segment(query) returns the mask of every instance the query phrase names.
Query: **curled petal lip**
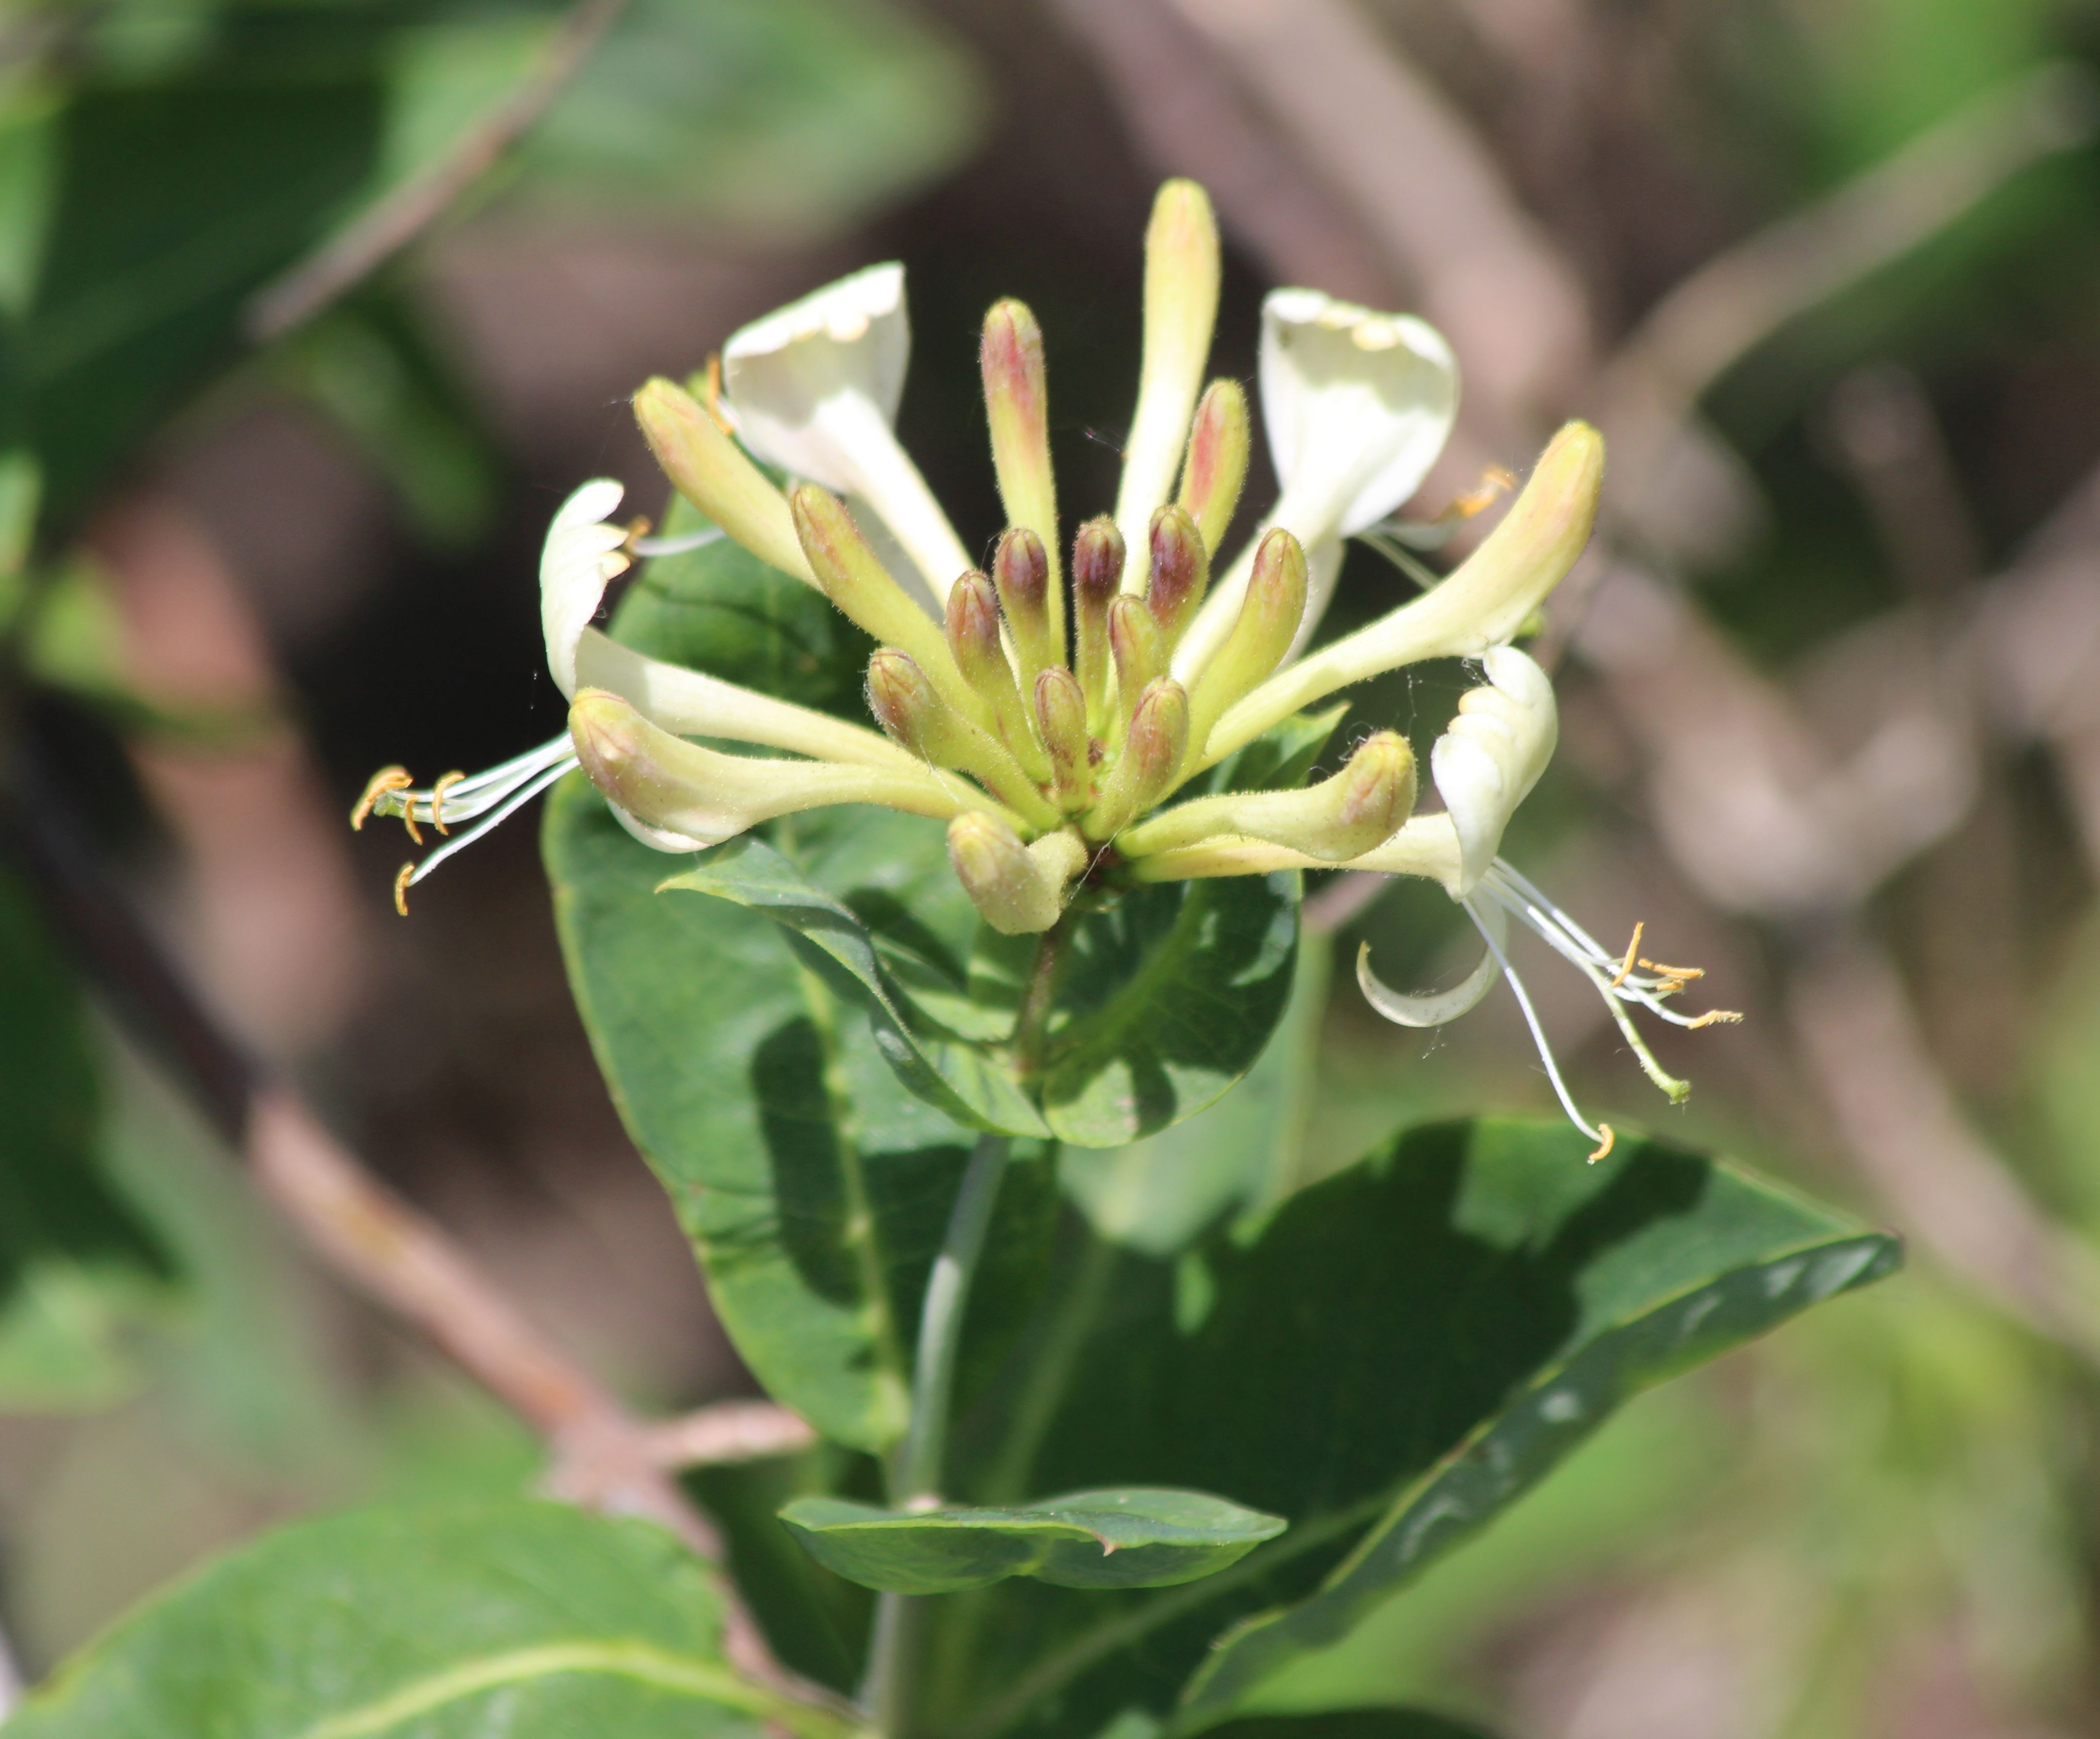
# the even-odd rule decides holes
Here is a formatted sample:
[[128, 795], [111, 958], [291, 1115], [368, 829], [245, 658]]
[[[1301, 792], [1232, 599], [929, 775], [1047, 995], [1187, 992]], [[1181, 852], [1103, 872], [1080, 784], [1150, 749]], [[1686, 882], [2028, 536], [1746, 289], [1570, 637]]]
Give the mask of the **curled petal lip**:
[[602, 523], [619, 507], [625, 491], [617, 480], [601, 479], [585, 483], [571, 494], [554, 516], [544, 545], [540, 568], [542, 624], [550, 673], [565, 697], [572, 696], [576, 685], [576, 663], [578, 644], [599, 607], [606, 585], [629, 565], [622, 548], [629, 535], [624, 527]]
[[[1419, 318], [1367, 309], [1308, 289], [1273, 291], [1264, 304], [1260, 370], [1265, 431], [1286, 503], [1293, 495], [1334, 500], [1333, 524], [1292, 528], [1313, 542], [1326, 534], [1352, 535], [1384, 518], [1415, 492], [1449, 438], [1458, 399], [1458, 364], [1443, 337]], [[1323, 466], [1334, 473], [1330, 478], [1312, 474]]]

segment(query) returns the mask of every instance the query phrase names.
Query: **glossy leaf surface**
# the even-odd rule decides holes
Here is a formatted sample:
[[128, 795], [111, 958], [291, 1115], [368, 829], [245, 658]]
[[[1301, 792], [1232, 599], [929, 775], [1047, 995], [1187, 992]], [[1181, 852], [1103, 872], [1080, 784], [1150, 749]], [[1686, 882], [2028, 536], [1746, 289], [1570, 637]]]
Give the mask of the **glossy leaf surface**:
[[964, 1591], [1016, 1576], [1082, 1589], [1158, 1587], [1190, 1582], [1224, 1569], [1260, 1543], [1284, 1531], [1286, 1522], [1203, 1492], [1134, 1488], [1074, 1493], [1018, 1507], [890, 1511], [829, 1498], [797, 1498], [782, 1512], [782, 1520], [818, 1561], [860, 1585], [912, 1596]]
[[[1899, 1247], [1718, 1162], [1636, 1140], [1593, 1167], [1580, 1138], [1561, 1126], [1485, 1120], [1412, 1131], [1358, 1165], [1296, 1194], [1246, 1242], [1219, 1233], [1175, 1262], [1083, 1252], [1031, 1341], [1035, 1364], [1011, 1410], [1030, 1439], [977, 1445], [980, 1476], [1030, 1490], [1140, 1481], [1219, 1491], [1289, 1520], [1290, 1531], [1211, 1580], [1161, 1594], [1081, 1596], [1017, 1582], [955, 1603], [937, 1645], [949, 1715], [964, 1732], [988, 1733], [1046, 1715], [1081, 1731], [1136, 1702], [1163, 1713], [1178, 1704], [1187, 1726], [1208, 1725], [1300, 1653], [1330, 1642], [1520, 1494], [1633, 1392], [1764, 1331], [1816, 1301], [1889, 1272]], [[967, 1468], [952, 1489], [973, 1494]]]
[[1044, 1135], [1046, 1127], [1016, 1080], [986, 1049], [941, 1032], [884, 969], [872, 933], [848, 907], [823, 892], [763, 841], [747, 836], [704, 854], [697, 867], [664, 882], [663, 889], [709, 894], [763, 913], [788, 929], [796, 959], [836, 995], [856, 1006], [868, 1023], [870, 1038], [907, 1088], [964, 1127], [1025, 1135]]
[[180, 1732], [230, 1739], [558, 1739], [586, 1732], [647, 1739], [758, 1733], [773, 1722], [805, 1733], [827, 1732], [834, 1723], [787, 1705], [735, 1675], [721, 1659], [720, 1600], [708, 1572], [665, 1533], [647, 1524], [594, 1516], [550, 1503], [520, 1501], [474, 1507], [359, 1511], [285, 1529], [221, 1560], [134, 1615], [66, 1665], [6, 1726], [9, 1739], [160, 1739]]

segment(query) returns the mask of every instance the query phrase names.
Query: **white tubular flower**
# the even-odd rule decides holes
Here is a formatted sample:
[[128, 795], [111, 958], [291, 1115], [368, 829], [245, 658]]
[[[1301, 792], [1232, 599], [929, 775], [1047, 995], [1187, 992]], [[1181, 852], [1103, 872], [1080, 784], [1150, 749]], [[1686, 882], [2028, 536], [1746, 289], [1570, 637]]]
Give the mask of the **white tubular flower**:
[[[726, 400], [653, 378], [635, 394], [635, 417], [665, 474], [710, 524], [693, 539], [648, 541], [611, 523], [623, 491], [607, 479], [585, 484], [554, 517], [540, 567], [549, 668], [571, 707], [566, 735], [474, 779], [452, 773], [421, 792], [399, 767], [377, 775], [352, 815], [396, 814], [409, 829], [477, 822], [401, 873], [397, 903], [408, 885], [580, 764], [632, 834], [662, 851], [700, 850], [788, 813], [837, 804], [882, 806], [947, 823], [951, 864], [985, 923], [1011, 935], [1052, 929], [1073, 906], [1140, 884], [1299, 868], [1412, 875], [1436, 881], [1480, 929], [1488, 953], [1457, 987], [1415, 996], [1391, 990], [1360, 960], [1364, 994], [1389, 1019], [1420, 1027], [1455, 1018], [1507, 975], [1567, 1114], [1606, 1152], [1612, 1132], [1577, 1110], [1506, 950], [1512, 917], [1590, 979], [1651, 1077], [1675, 1101], [1688, 1089], [1660, 1068], [1628, 1017], [1635, 1004], [1687, 1027], [1738, 1017], [1723, 1010], [1688, 1017], [1665, 1005], [1701, 974], [1639, 957], [1640, 929], [1615, 956], [1498, 855], [1506, 830], [1554, 753], [1558, 717], [1546, 673], [1511, 643], [1586, 546], [1603, 487], [1603, 438], [1579, 422], [1557, 433], [1502, 520], [1448, 578], [1307, 658], [1295, 655], [1322, 612], [1347, 537], [1367, 531], [1413, 495], [1448, 438], [1458, 373], [1448, 345], [1428, 325], [1300, 289], [1275, 292], [1264, 303], [1260, 386], [1281, 497], [1224, 578], [1212, 583], [1214, 546], [1230, 523], [1247, 469], [1249, 412], [1236, 382], [1203, 382], [1217, 307], [1219, 243], [1207, 197], [1189, 182], [1162, 188], [1147, 236], [1143, 367], [1115, 512], [1079, 523], [1067, 564], [1051, 445], [1045, 334], [1022, 304], [995, 302], [980, 342], [985, 426], [1008, 526], [989, 575], [978, 572], [893, 431], [910, 349], [902, 268], [883, 264], [848, 276], [738, 332], [725, 346]], [[666, 554], [721, 535], [824, 598], [874, 641], [865, 696], [876, 731], [622, 647], [589, 625], [632, 556]], [[1480, 660], [1487, 682], [1466, 694], [1428, 758], [1442, 810], [1413, 815], [1417, 769], [1399, 735], [1371, 732], [1330, 776], [1297, 791], [1218, 791], [1173, 802], [1186, 782], [1313, 702], [1388, 670], [1437, 656]], [[944, 606], [930, 619], [887, 560], [894, 545]], [[707, 742], [761, 745], [799, 759], [726, 753]], [[783, 490], [757, 460], [793, 474]]]
[[956, 576], [973, 565], [948, 519], [893, 430], [910, 352], [902, 266], [892, 262], [858, 271], [739, 330], [725, 345], [722, 355], [727, 409], [751, 450], [792, 474], [866, 503], [915, 565], [937, 602], [944, 602]]
[[618, 807], [642, 824], [636, 836], [666, 850], [685, 850], [718, 844], [780, 814], [840, 804], [869, 804], [948, 821], [964, 811], [974, 793], [955, 779], [920, 765], [898, 770], [812, 760], [783, 761], [728, 754], [686, 742], [655, 726], [624, 700], [604, 690], [581, 690], [569, 712], [570, 732], [585, 771]]
[[[1397, 1024], [1415, 1027], [1440, 1026], [1476, 1006], [1499, 978], [1507, 976], [1556, 1095], [1571, 1120], [1599, 1145], [1591, 1158], [1602, 1158], [1612, 1145], [1610, 1126], [1586, 1121], [1573, 1100], [1522, 980], [1508, 964], [1507, 921], [1515, 917], [1591, 982], [1647, 1074], [1674, 1104], [1689, 1092], [1688, 1084], [1663, 1070], [1628, 1016], [1635, 1004], [1674, 1024], [1692, 1029], [1740, 1018], [1729, 1010], [1684, 1016], [1665, 1004], [1702, 974], [1696, 969], [1670, 966], [1639, 957], [1640, 929], [1623, 956], [1613, 956], [1497, 854], [1515, 810], [1542, 776], [1557, 740], [1557, 713], [1549, 678], [1529, 655], [1507, 646], [1490, 649], [1483, 658], [1489, 682], [1462, 695], [1455, 717], [1431, 751], [1432, 774], [1445, 806], [1444, 813], [1413, 817], [1388, 841], [1348, 861], [1348, 870], [1421, 876], [1439, 881], [1480, 932], [1487, 953], [1462, 982], [1448, 991], [1410, 995], [1386, 986], [1371, 970], [1366, 944], [1357, 962], [1358, 981], [1370, 1004]], [[1141, 858], [1132, 867], [1138, 880], [1156, 881], [1334, 867], [1312, 855], [1248, 837], [1215, 838]]]
[[[1371, 973], [1367, 944], [1358, 955], [1358, 980], [1372, 1006], [1401, 1025], [1436, 1026], [1467, 1011], [1483, 998], [1498, 976], [1508, 977], [1553, 1088], [1570, 1119], [1599, 1145], [1591, 1159], [1602, 1158], [1612, 1144], [1609, 1124], [1592, 1125], [1582, 1117], [1564, 1083], [1525, 987], [1507, 961], [1507, 920], [1512, 916], [1588, 978], [1651, 1079], [1676, 1104], [1689, 1092], [1689, 1084], [1663, 1070], [1628, 1016], [1627, 1004], [1639, 1004], [1674, 1024], [1694, 1028], [1740, 1017], [1727, 1010], [1687, 1017], [1664, 1004], [1701, 973], [1696, 969], [1670, 967], [1639, 958], [1639, 926], [1623, 957], [1612, 955], [1497, 854], [1508, 822], [1546, 768], [1557, 739], [1557, 716], [1550, 681], [1528, 655], [1506, 646], [1489, 651], [1484, 660], [1491, 684], [1464, 695], [1457, 716], [1432, 750], [1432, 775], [1446, 805], [1446, 855], [1431, 869], [1480, 931], [1488, 952], [1466, 980], [1449, 991], [1414, 996], [1392, 990]], [[1419, 841], [1406, 863], [1390, 847], [1356, 858], [1352, 867], [1423, 873]]]
[[[1374, 311], [1308, 289], [1271, 292], [1264, 306], [1260, 364], [1263, 421], [1282, 493], [1264, 525], [1288, 527], [1304, 546], [1316, 575], [1301, 633], [1308, 634], [1322, 615], [1339, 567], [1339, 541], [1383, 520], [1414, 493], [1448, 440], [1456, 413], [1459, 386], [1457, 361], [1440, 334], [1418, 318]], [[1251, 557], [1244, 554], [1220, 585], [1176, 654], [1175, 673], [1185, 682], [1199, 673], [1231, 629], [1246, 580]]]
[[1460, 699], [1458, 714], [1431, 751], [1432, 774], [1458, 837], [1459, 884], [1450, 889], [1455, 898], [1469, 895], [1497, 856], [1503, 832], [1518, 806], [1542, 775], [1557, 743], [1557, 713], [1551, 682], [1533, 660], [1514, 647], [1491, 648], [1483, 660], [1490, 685], [1470, 691]]
[[572, 699], [576, 688], [576, 653], [578, 642], [599, 608], [606, 586], [629, 568], [629, 560], [623, 548], [629, 537], [626, 527], [605, 523], [619, 506], [625, 492], [616, 480], [601, 479], [587, 483], [573, 492], [557, 511], [544, 545], [540, 570], [542, 622], [550, 673], [565, 699]]
[[1208, 735], [1200, 764], [1211, 765], [1284, 718], [1336, 690], [1414, 662], [1437, 656], [1480, 657], [1512, 639], [1583, 553], [1593, 527], [1604, 478], [1604, 448], [1601, 436], [1586, 423], [1564, 425], [1542, 452], [1529, 480], [1503, 518], [1471, 556], [1434, 589], [1277, 672], [1224, 711]]
[[[629, 550], [651, 556], [677, 554], [717, 540], [717, 528], [673, 538], [638, 538], [607, 519], [624, 499], [623, 485], [602, 478], [583, 484], [562, 503], [550, 524], [540, 563], [541, 616], [549, 673], [567, 700], [586, 685], [615, 692], [663, 730], [678, 736], [708, 736], [783, 748], [817, 759], [923, 777], [922, 763], [874, 731], [622, 647], [589, 625], [609, 583], [629, 567]], [[406, 770], [390, 766], [374, 776], [351, 814], [353, 829], [373, 814], [399, 817], [418, 844], [423, 824], [447, 838], [421, 862], [404, 866], [395, 888], [397, 908], [406, 913], [406, 890], [521, 809], [579, 764], [567, 730], [539, 747], [478, 775], [447, 774], [426, 790], [416, 790]], [[614, 813], [632, 834], [659, 850], [690, 852], [708, 842], [643, 823], [614, 802]], [[451, 830], [467, 822], [479, 823], [461, 834]]]

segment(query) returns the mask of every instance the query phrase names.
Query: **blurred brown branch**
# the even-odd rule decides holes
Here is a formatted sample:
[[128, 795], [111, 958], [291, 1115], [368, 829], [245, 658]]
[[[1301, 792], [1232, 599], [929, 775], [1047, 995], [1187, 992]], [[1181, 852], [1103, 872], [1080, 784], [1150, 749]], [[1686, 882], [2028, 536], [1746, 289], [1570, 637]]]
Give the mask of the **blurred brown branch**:
[[1662, 414], [1681, 417], [1728, 367], [1781, 326], [1939, 234], [2014, 176], [2036, 161], [2090, 140], [2100, 120], [2100, 103], [2089, 74], [2069, 64], [2050, 64], [1965, 108], [1817, 203], [1771, 224], [1711, 259], [1674, 286], [1650, 309], [1606, 366], [1608, 397], [1615, 400], [1640, 376]]
[[58, 928], [142, 1042], [174, 1067], [219, 1133], [246, 1159], [260, 1186], [330, 1271], [415, 1327], [531, 1426], [549, 1447], [549, 1488], [554, 1495], [598, 1509], [646, 1516], [669, 1529], [717, 1569], [725, 1608], [725, 1648], [731, 1664], [751, 1679], [810, 1705], [844, 1710], [840, 1700], [782, 1666], [727, 1578], [720, 1530], [666, 1473], [668, 1467], [784, 1450], [806, 1427], [775, 1407], [770, 1420], [744, 1403], [710, 1423], [708, 1411], [657, 1428], [638, 1419], [557, 1348], [435, 1225], [386, 1186], [326, 1129], [293, 1088], [257, 1068], [204, 1007], [65, 823], [63, 801], [30, 767], [18, 768], [0, 832], [33, 877]]
[[244, 325], [257, 343], [271, 342], [311, 319], [416, 240], [500, 161], [551, 108], [629, 3], [627, 0], [580, 0], [556, 28], [531, 74], [443, 157], [382, 197], [304, 260], [258, 292], [248, 307]]
[[770, 1401], [726, 1401], [713, 1404], [683, 1416], [643, 1426], [642, 1436], [651, 1460], [658, 1468], [673, 1468], [726, 1463], [793, 1453], [814, 1445], [818, 1439], [811, 1427], [790, 1411]]

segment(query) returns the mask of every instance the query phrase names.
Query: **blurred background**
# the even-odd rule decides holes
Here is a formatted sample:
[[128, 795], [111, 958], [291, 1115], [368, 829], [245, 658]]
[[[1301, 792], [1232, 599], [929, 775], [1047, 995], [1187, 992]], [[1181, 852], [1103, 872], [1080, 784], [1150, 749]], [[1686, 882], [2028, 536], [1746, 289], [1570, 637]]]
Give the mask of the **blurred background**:
[[[1653, 1095], [1582, 981], [1520, 956], [1586, 1110], [1732, 1154], [1908, 1234], [1908, 1271], [1631, 1406], [1522, 1507], [1270, 1701], [1415, 1701], [1480, 1715], [1518, 1738], [2058, 1736], [2100, 1731], [2100, 7], [2082, 0], [10, 0], [0, 11], [0, 1629], [29, 1679], [168, 1576], [286, 1516], [380, 1494], [516, 1487], [540, 1459], [532, 1433], [333, 1271], [241, 1174], [225, 1042], [292, 1079], [373, 1171], [482, 1265], [558, 1351], [651, 1415], [748, 1391], [658, 1189], [619, 1128], [566, 991], [529, 815], [391, 904], [404, 841], [343, 818], [374, 768], [477, 769], [552, 735], [563, 710], [541, 662], [535, 569], [546, 519], [576, 482], [611, 474], [652, 514], [664, 493], [624, 403], [646, 374], [695, 370], [738, 324], [863, 262], [906, 261], [917, 343], [900, 426], [968, 543], [999, 525], [975, 381], [977, 321], [998, 294], [1028, 299], [1045, 325], [1065, 513], [1105, 510], [1134, 392], [1142, 225], [1164, 174], [1208, 185], [1229, 248], [1216, 369], [1251, 380], [1260, 295], [1290, 282], [1427, 316], [1454, 340], [1467, 381], [1459, 435], [1410, 512], [1427, 519], [1577, 413], [1609, 435], [1608, 524], [1553, 607], [1564, 748], [1507, 850], [1609, 947], [1633, 929], [1746, 1022], [1657, 1043], [1697, 1089], [1679, 1110]], [[1383, 1025], [1348, 982], [1359, 940], [1394, 984], [1449, 982], [1473, 957], [1436, 889], [1336, 882], [1312, 891], [1308, 919], [1339, 969], [1308, 979], [1288, 1038], [1317, 1060], [1290, 1133], [1298, 1176], [1319, 1176], [1406, 1119], [1551, 1101], [1507, 994], [1434, 1035]], [[1434, 739], [1465, 673], [1415, 670], [1361, 698], [1356, 716]], [[1352, 552], [1335, 626], [1390, 608], [1411, 582], [1367, 547]], [[109, 913], [127, 910], [197, 991], [210, 1031], [170, 1002]]]

